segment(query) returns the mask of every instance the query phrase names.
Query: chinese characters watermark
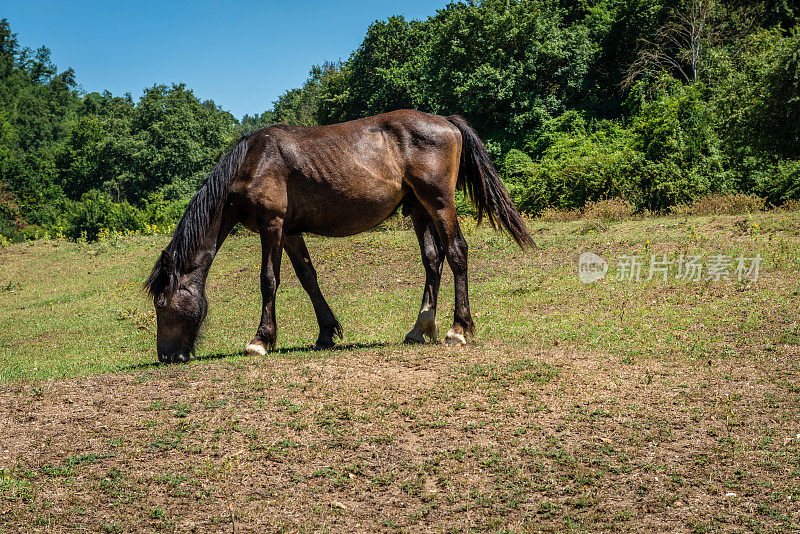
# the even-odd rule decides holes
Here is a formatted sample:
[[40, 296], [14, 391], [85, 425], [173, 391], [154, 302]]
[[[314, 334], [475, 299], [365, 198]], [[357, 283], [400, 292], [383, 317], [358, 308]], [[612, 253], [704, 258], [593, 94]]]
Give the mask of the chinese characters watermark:
[[[737, 257], [721, 254], [705, 255], [687, 255], [681, 254], [671, 258], [666, 254], [645, 256], [645, 255], [618, 255], [614, 271], [616, 281], [648, 281], [656, 279], [666, 282], [670, 278], [681, 281], [694, 282], [706, 280], [715, 282], [734, 280], [741, 282], [746, 280], [757, 281], [762, 260], [760, 253], [750, 258], [743, 255]], [[583, 252], [579, 259], [578, 275], [582, 283], [592, 283], [604, 279], [609, 270], [609, 264], [600, 256], [590, 252]]]

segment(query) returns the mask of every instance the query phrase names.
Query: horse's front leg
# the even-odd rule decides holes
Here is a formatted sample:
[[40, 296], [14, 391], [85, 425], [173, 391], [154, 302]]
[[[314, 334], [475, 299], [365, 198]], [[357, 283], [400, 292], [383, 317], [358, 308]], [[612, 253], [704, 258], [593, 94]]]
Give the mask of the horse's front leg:
[[276, 344], [277, 327], [275, 313], [275, 297], [279, 282], [283, 242], [282, 219], [277, 218], [258, 223], [262, 248], [262, 262], [260, 274], [260, 282], [262, 297], [262, 309], [261, 320], [255, 336], [245, 349], [245, 353], [253, 355], [264, 355], [270, 349], [274, 349]]
[[340, 325], [323, 296], [319, 287], [317, 279], [317, 274], [314, 268], [302, 234], [295, 234], [284, 237], [284, 248], [303, 287], [311, 299], [320, 330], [315, 349], [325, 349], [333, 347], [335, 343], [334, 338], [342, 338], [342, 330]]

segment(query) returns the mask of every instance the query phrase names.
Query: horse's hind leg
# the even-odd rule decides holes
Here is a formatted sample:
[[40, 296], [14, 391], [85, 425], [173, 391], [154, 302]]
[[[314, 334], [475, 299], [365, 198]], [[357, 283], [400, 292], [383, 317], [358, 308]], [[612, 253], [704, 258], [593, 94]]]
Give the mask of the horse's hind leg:
[[471, 315], [468, 293], [468, 284], [467, 265], [468, 245], [460, 229], [454, 206], [439, 212], [441, 218], [435, 223], [441, 236], [446, 236], [446, 243], [445, 247], [447, 259], [453, 273], [455, 289], [454, 320], [453, 325], [445, 337], [445, 343], [449, 345], [466, 344], [466, 337], [474, 335], [474, 327]]
[[275, 296], [279, 284], [280, 268], [283, 244], [282, 219], [278, 218], [273, 218], [268, 220], [260, 221], [258, 225], [262, 248], [262, 262], [260, 274], [260, 281], [262, 297], [262, 313], [259, 327], [255, 336], [245, 349], [245, 354], [266, 354], [267, 350], [275, 348], [277, 331], [275, 312]]
[[418, 181], [414, 188], [416, 196], [425, 208], [438, 232], [449, 264], [454, 276], [455, 294], [454, 319], [453, 325], [445, 337], [445, 343], [449, 345], [466, 344], [466, 337], [473, 334], [474, 327], [470, 309], [468, 293], [467, 259], [468, 249], [467, 243], [460, 229], [456, 212], [454, 198], [455, 174], [447, 184], [437, 183], [433, 180], [427, 181]]
[[426, 276], [425, 286], [418, 318], [412, 330], [406, 334], [404, 342], [409, 343], [424, 343], [426, 335], [432, 342], [437, 340], [436, 311], [442, 268], [444, 257], [444, 251], [438, 233], [425, 209], [419, 204], [415, 202], [411, 212], [411, 216], [420, 247], [422, 260]]
[[303, 236], [299, 234], [285, 236], [284, 248], [293, 266], [294, 270], [304, 289], [310, 296], [320, 330], [315, 349], [321, 349], [329, 348], [335, 345], [334, 337], [342, 338], [342, 330], [340, 325], [323, 296], [318, 284], [317, 275], [310, 258]]

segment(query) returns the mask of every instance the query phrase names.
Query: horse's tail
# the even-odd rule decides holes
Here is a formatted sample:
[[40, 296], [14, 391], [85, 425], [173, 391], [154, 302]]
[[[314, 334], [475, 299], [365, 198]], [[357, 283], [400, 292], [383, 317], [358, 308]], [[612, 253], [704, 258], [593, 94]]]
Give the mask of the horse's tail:
[[461, 158], [457, 188], [468, 193], [477, 211], [479, 223], [485, 212], [493, 228], [502, 227], [523, 249], [527, 246], [533, 248], [535, 244], [527, 229], [527, 226], [511, 200], [505, 187], [495, 168], [485, 147], [474, 130], [460, 116], [451, 116], [446, 118], [460, 131], [462, 138]]

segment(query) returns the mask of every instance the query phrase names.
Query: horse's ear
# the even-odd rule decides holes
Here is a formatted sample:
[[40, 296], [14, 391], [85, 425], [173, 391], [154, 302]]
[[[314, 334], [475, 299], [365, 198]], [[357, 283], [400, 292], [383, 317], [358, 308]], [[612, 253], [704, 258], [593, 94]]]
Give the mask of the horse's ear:
[[152, 296], [156, 297], [156, 307], [162, 307], [165, 305], [165, 294], [173, 291], [176, 285], [177, 276], [174, 258], [170, 252], [163, 250], [161, 255], [149, 277], [145, 283], [145, 287]]
[[163, 292], [171, 290], [175, 286], [177, 278], [176, 268], [174, 259], [171, 253], [164, 249], [159, 259], [154, 266], [152, 271], [148, 278], [145, 282], [144, 287], [151, 295], [160, 299], [164, 297]]
[[169, 276], [175, 273], [175, 265], [173, 255], [166, 250], [163, 250], [162, 252], [160, 261], [163, 272]]

